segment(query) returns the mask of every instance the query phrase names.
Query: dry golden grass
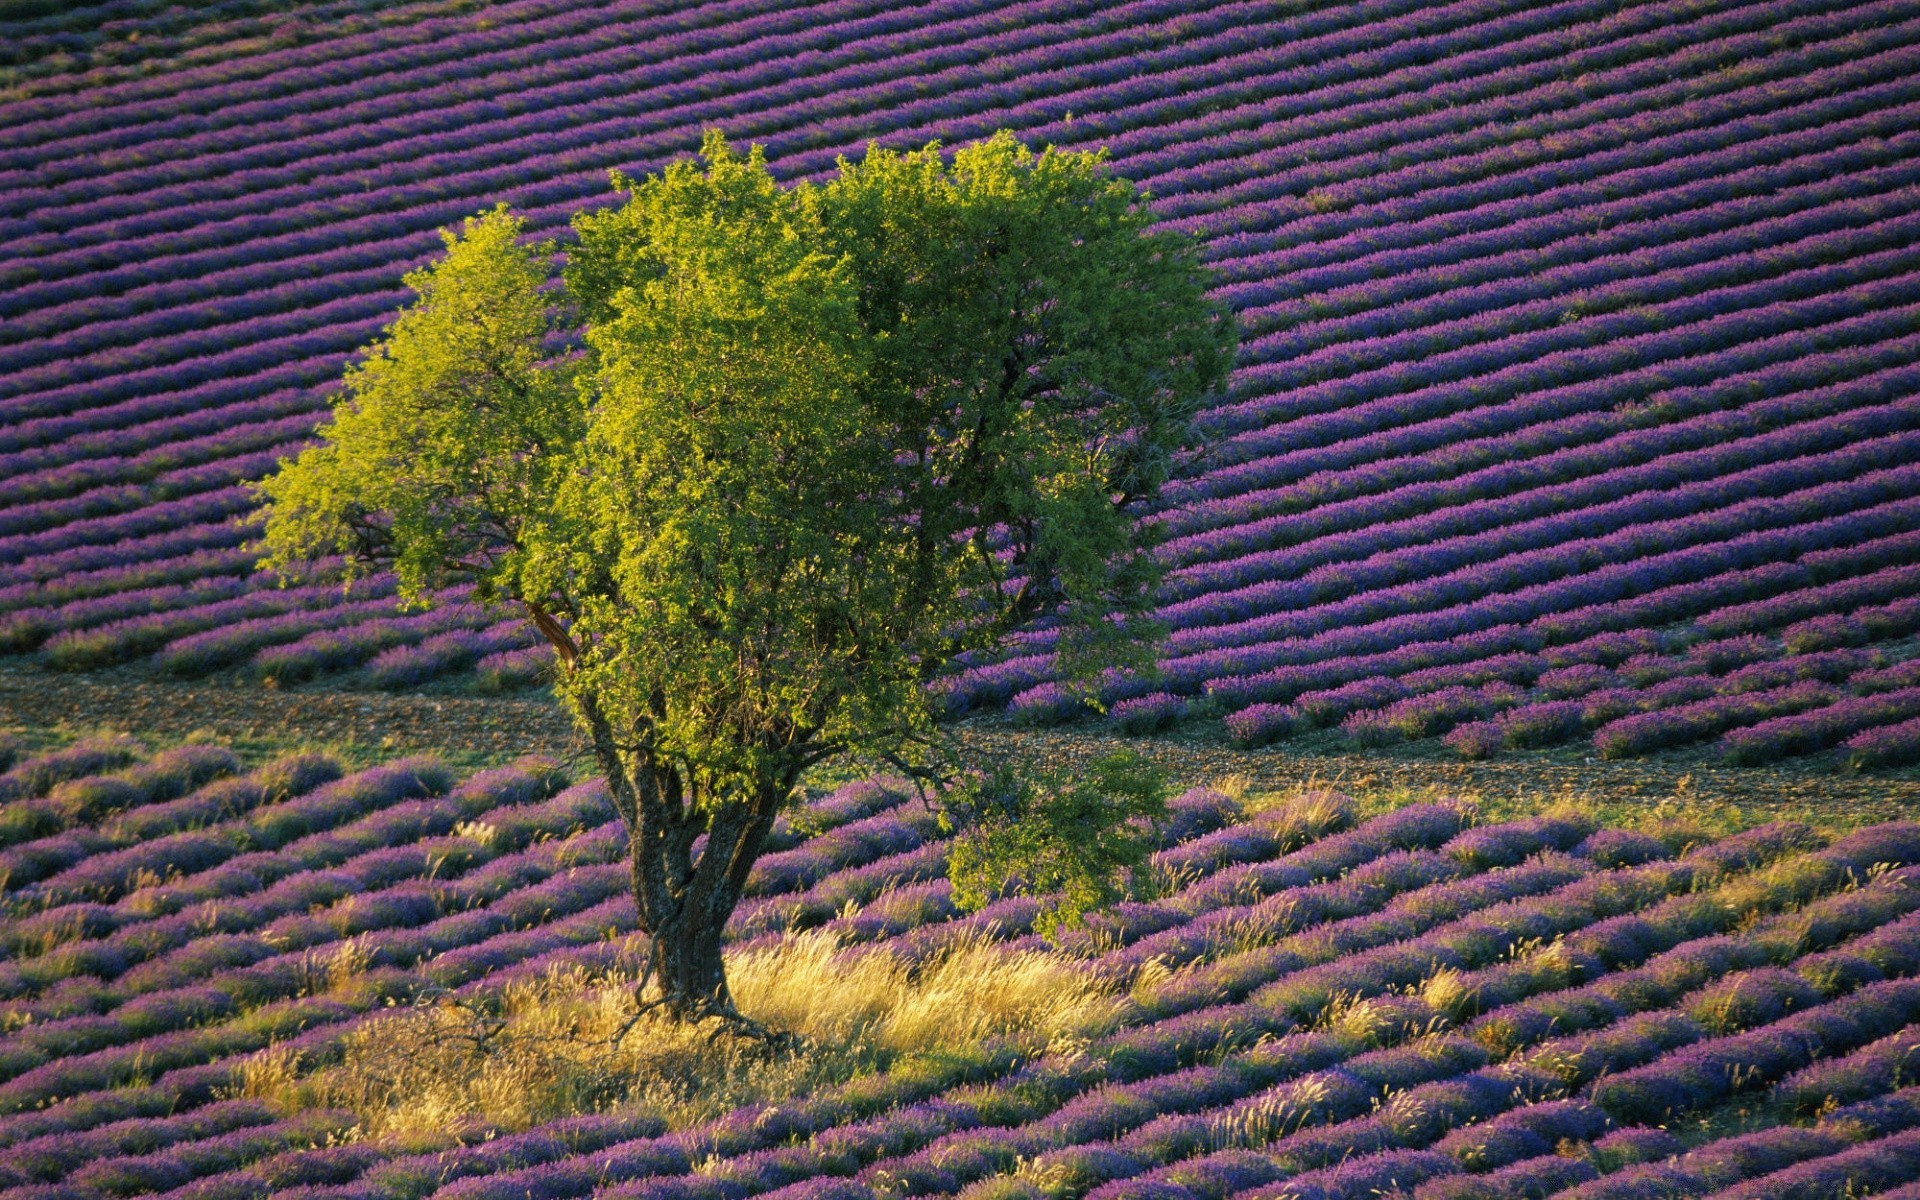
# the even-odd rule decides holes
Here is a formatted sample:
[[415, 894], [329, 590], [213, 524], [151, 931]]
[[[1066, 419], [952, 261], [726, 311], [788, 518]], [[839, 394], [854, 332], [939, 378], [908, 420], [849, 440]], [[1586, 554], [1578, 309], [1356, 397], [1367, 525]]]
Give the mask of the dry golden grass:
[[635, 1013], [632, 976], [563, 971], [375, 1019], [349, 1038], [342, 1061], [307, 1072], [284, 1050], [256, 1054], [235, 1076], [235, 1093], [273, 1101], [289, 1109], [319, 1105], [351, 1109], [368, 1137], [525, 1128], [569, 1114], [639, 1106], [679, 1128], [753, 1102], [792, 1098], [869, 1073], [980, 1055], [991, 1047], [1028, 1054], [1075, 1045], [1114, 1027], [1124, 1002], [1065, 957], [973, 944], [914, 967], [882, 951], [844, 951], [827, 937], [811, 933], [729, 956], [729, 980], [740, 1011], [770, 1027], [799, 1035], [799, 1047], [774, 1052], [759, 1043], [647, 1016], [616, 1041]]

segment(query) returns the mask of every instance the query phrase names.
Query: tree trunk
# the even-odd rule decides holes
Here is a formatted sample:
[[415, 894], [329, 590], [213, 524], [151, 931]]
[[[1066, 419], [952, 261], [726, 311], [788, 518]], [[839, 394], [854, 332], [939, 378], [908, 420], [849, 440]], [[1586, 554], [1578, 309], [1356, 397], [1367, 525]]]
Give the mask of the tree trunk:
[[704, 805], [695, 804], [690, 780], [681, 770], [622, 747], [591, 694], [574, 696], [616, 809], [629, 830], [630, 883], [640, 929], [650, 937], [648, 972], [662, 992], [655, 1003], [677, 1020], [696, 1021], [715, 1015], [744, 1027], [758, 1028], [736, 1010], [726, 983], [722, 946], [724, 931], [781, 808], [796, 785], [805, 764], [804, 745], [793, 750], [747, 794]]
[[723, 804], [703, 818], [673, 798], [678, 788], [645, 788], [654, 800], [637, 804], [637, 818], [630, 831], [632, 885], [641, 927], [650, 937], [648, 968], [660, 991], [659, 1006], [675, 1019], [697, 1021], [714, 1015], [741, 1025], [752, 1025], [737, 1011], [726, 982], [722, 951], [724, 931], [791, 783], [771, 780], [754, 795]]
[[652, 934], [651, 961], [654, 978], [660, 989], [661, 1007], [675, 1020], [696, 1021], [710, 1015], [726, 1015], [736, 1011], [728, 989], [722, 952], [723, 919], [717, 927], [691, 913]]

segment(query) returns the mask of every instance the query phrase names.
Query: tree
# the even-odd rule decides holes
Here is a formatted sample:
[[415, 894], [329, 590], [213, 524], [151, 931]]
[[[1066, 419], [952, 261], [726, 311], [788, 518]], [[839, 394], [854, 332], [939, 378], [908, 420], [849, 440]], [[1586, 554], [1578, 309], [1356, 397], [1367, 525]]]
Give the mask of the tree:
[[1150, 669], [1159, 628], [1147, 617], [1157, 571], [1134, 511], [1168, 476], [1199, 400], [1223, 383], [1235, 348], [1232, 319], [1205, 295], [1205, 274], [1188, 240], [1155, 229], [1131, 186], [1107, 174], [1100, 154], [1029, 151], [1004, 133], [945, 158], [935, 144], [905, 155], [874, 148], [825, 184], [777, 185], [756, 146], [744, 158], [711, 133], [701, 155], [639, 182], [615, 174], [624, 204], [575, 219], [576, 240], [556, 288], [551, 244], [522, 244], [522, 222], [499, 207], [446, 236], [447, 256], [406, 279], [418, 296], [345, 378], [347, 394], [318, 443], [260, 486], [269, 506], [264, 560], [275, 568], [330, 554], [395, 570], [407, 595], [469, 580], [482, 598], [516, 603], [557, 653], [557, 690], [576, 716], [630, 835], [631, 881], [660, 1003], [678, 1018], [737, 1017], [726, 989], [720, 935], [774, 822], [811, 765], [847, 753], [935, 772], [945, 761], [928, 683], [945, 664], [1039, 618], [1058, 622], [1061, 669], [1088, 690], [1112, 667]]

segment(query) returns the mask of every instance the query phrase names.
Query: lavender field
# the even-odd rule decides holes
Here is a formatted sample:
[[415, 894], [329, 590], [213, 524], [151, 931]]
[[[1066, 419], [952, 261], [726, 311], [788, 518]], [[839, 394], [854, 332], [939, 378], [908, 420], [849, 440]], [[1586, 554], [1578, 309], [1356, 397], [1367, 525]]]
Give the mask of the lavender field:
[[[308, 23], [235, 20], [198, 35], [175, 12], [95, 28], [92, 72], [20, 71], [0, 112], [0, 654], [62, 672], [140, 662], [165, 675], [400, 689], [461, 677], [495, 690], [538, 684], [544, 659], [522, 624], [469, 603], [402, 613], [388, 583], [280, 588], [252, 570], [253, 481], [311, 438], [345, 365], [406, 300], [398, 279], [438, 250], [437, 230], [502, 198], [554, 235], [576, 211], [608, 202], [607, 168], [638, 174], [693, 151], [704, 127], [763, 144], [779, 176], [818, 177], [866, 143], [964, 142], [1005, 126], [1032, 143], [1111, 148], [1114, 171], [1146, 188], [1165, 224], [1195, 234], [1245, 332], [1231, 392], [1200, 418], [1208, 443], [1144, 519], [1164, 529], [1164, 678], [1114, 681], [1106, 719], [1120, 733], [1217, 716], [1244, 746], [1330, 728], [1361, 747], [1434, 737], [1468, 758], [1568, 742], [1610, 759], [1693, 745], [1740, 764], [1819, 753], [1864, 770], [1920, 761], [1920, 386], [1920, 3], [1509, 2], [1213, 3], [684, 4], [517, 0], [459, 13], [437, 2], [357, 15], [315, 4]], [[1095, 720], [1052, 683], [1049, 631], [953, 678], [956, 711], [1007, 709], [1020, 721]], [[17, 58], [88, 26], [85, 10], [11, 22]]]
[[833, 971], [852, 977], [880, 962], [930, 973], [951, 956], [1056, 963], [1098, 1002], [1074, 1037], [994, 1037], [738, 1108], [694, 1114], [629, 1103], [521, 1123], [498, 1117], [374, 1137], [364, 1100], [295, 1105], [289, 1079], [328, 1079], [391, 1029], [516, 986], [602, 987], [637, 952], [621, 828], [602, 790], [536, 758], [467, 775], [421, 757], [352, 772], [320, 754], [292, 754], [252, 765], [216, 744], [150, 752], [122, 738], [8, 753], [0, 784], [5, 920], [0, 922], [0, 1188], [8, 1197], [650, 1197], [714, 1200], [943, 1196], [1121, 1200], [1580, 1200], [1913, 1197], [1920, 1181], [1920, 825], [1892, 822], [1833, 836], [1783, 821], [1720, 837], [1673, 818], [1605, 830], [1572, 811], [1486, 822], [1456, 800], [1383, 808], [1324, 791], [1237, 798], [1201, 787], [1173, 800], [1144, 894], [1047, 945], [1029, 932], [1039, 899], [1014, 895], [963, 917], [943, 876], [948, 845], [909, 790], [873, 780], [818, 792], [779, 829], [729, 930], [734, 962], [796, 944], [828, 947]]

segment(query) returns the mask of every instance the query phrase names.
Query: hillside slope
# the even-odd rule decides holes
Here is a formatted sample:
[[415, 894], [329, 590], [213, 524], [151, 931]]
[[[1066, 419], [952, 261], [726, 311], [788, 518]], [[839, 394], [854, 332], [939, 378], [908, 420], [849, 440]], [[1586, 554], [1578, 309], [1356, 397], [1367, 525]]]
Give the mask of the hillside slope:
[[[1920, 2], [1613, 0], [1217, 4], [1196, 0], [667, 5], [524, 0], [464, 13], [403, 6], [335, 38], [196, 48], [177, 70], [0, 103], [0, 646], [70, 670], [146, 658], [182, 677], [239, 668], [285, 684], [321, 676], [401, 689], [476, 665], [495, 687], [533, 679], [543, 657], [515, 622], [468, 606], [403, 616], [379, 582], [346, 601], [326, 587], [275, 590], [250, 573], [247, 482], [309, 438], [343, 365], [405, 301], [398, 277], [437, 249], [436, 229], [503, 198], [548, 232], [607, 196], [605, 170], [647, 171], [691, 150], [705, 126], [761, 143], [782, 177], [816, 176], [869, 140], [958, 143], [1006, 126], [1032, 142], [1105, 147], [1169, 224], [1197, 235], [1246, 331], [1232, 393], [1202, 419], [1211, 446], [1169, 490], [1165, 616], [1174, 628], [1163, 682], [1116, 685], [1122, 725], [1154, 725], [1202, 699], [1248, 744], [1343, 722], [1357, 742], [1446, 735], [1468, 756], [1586, 736], [1609, 757], [1718, 737], [1734, 762], [1829, 750], [1865, 768], [1920, 759], [1920, 678], [1909, 662], [1920, 606]], [[955, 706], [1006, 704], [1036, 722], [1071, 716], [1038, 631], [1001, 662], [976, 664], [954, 681]]]
[[1562, 813], [1482, 825], [1454, 801], [1370, 812], [1325, 791], [1245, 805], [1203, 788], [1174, 800], [1148, 894], [1048, 947], [1027, 932], [1037, 900], [1011, 895], [970, 916], [954, 911], [931, 814], [902, 790], [864, 780], [815, 797], [779, 829], [730, 928], [736, 955], [827, 943], [849, 979], [878, 960], [931, 968], [955, 952], [981, 963], [1034, 953], [1111, 995], [1111, 1016], [1084, 1036], [1038, 1045], [997, 1037], [840, 1081], [701, 1117], [630, 1102], [518, 1126], [493, 1113], [403, 1136], [367, 1137], [365, 1108], [299, 1104], [296, 1080], [322, 1078], [398, 1029], [521, 986], [606, 990], [617, 1017], [620, 971], [637, 953], [618, 826], [601, 792], [536, 759], [464, 777], [427, 758], [400, 759], [350, 775], [320, 755], [296, 755], [253, 767], [213, 744], [149, 754], [126, 740], [95, 740], [20, 759], [0, 774], [0, 999], [0, 1186], [9, 1196], [348, 1197], [885, 1197], [946, 1195], [1166, 1200], [1530, 1197], [1911, 1197], [1919, 1170], [1920, 1094], [1911, 1086], [1920, 1002], [1920, 825], [1883, 823], [1833, 837], [1781, 822], [1714, 840], [1673, 822], [1627, 832]]

